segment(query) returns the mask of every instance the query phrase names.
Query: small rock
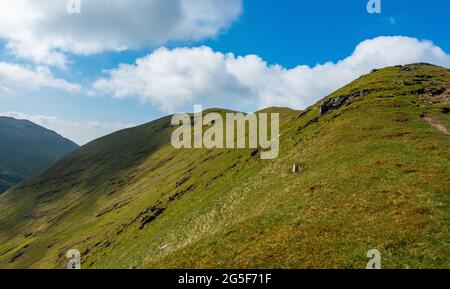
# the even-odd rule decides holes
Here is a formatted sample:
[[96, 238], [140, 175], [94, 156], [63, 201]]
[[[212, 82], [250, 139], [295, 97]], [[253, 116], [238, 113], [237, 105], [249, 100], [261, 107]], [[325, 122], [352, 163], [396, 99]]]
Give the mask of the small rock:
[[360, 97], [366, 96], [370, 94], [370, 90], [366, 89], [365, 90], [361, 90], [359, 94]]
[[443, 94], [446, 90], [447, 89], [440, 87], [442, 88], [437, 88], [431, 89], [430, 94], [431, 92], [432, 96], [435, 96]]

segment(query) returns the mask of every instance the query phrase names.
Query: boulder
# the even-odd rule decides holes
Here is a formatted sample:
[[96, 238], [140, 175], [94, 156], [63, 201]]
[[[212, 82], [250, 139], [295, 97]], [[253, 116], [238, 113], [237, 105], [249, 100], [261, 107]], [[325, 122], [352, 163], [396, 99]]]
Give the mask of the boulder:
[[351, 103], [351, 99], [348, 97], [340, 96], [342, 97], [339, 97], [327, 100], [322, 103], [320, 112], [321, 116], [322, 116], [333, 110], [335, 110], [343, 106], [343, 105], [347, 105]]

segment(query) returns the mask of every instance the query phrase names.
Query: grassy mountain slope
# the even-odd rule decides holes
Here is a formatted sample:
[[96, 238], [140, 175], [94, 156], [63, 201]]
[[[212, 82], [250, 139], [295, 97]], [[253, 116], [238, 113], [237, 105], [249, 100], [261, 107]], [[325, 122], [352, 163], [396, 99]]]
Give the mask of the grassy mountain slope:
[[10, 187], [31, 176], [47, 168], [58, 160], [64, 155], [78, 147], [75, 143], [62, 137], [54, 132], [44, 128], [26, 120], [19, 120], [8, 117], [0, 117], [0, 193], [5, 191]]
[[[47, 171], [0, 197], [0, 267], [64, 267], [66, 263], [65, 253], [72, 248], [80, 249], [84, 268], [177, 267], [313, 268], [322, 267], [364, 268], [367, 262], [366, 251], [376, 248], [382, 252], [382, 267], [450, 267], [450, 232], [450, 139], [444, 132], [450, 129], [450, 70], [426, 65], [409, 65], [378, 70], [349, 84], [303, 112], [287, 109], [269, 108], [281, 113], [281, 149], [279, 159], [261, 161], [258, 150], [213, 150], [199, 149], [175, 150], [170, 143], [170, 116], [136, 128], [125, 130], [97, 140], [75, 151]], [[300, 164], [302, 169], [300, 173], [291, 173], [292, 164]]]

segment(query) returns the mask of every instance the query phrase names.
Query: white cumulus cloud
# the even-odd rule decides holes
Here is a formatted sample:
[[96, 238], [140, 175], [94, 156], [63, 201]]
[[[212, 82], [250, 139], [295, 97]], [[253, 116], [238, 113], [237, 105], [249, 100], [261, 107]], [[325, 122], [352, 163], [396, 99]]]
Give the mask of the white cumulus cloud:
[[450, 56], [431, 42], [408, 37], [395, 36], [391, 37], [380, 37], [364, 41], [358, 45], [350, 56], [335, 63], [329, 62], [311, 67], [302, 64], [289, 70], [279, 65], [270, 65], [257, 55], [237, 56], [231, 53], [214, 52], [210, 47], [178, 48], [171, 50], [161, 48], [129, 65], [122, 64], [115, 69], [106, 71], [107, 76], [99, 79], [93, 83], [93, 88], [96, 93], [110, 95], [117, 98], [136, 97], [157, 107], [163, 112], [174, 112], [196, 104], [245, 109], [256, 109], [271, 106], [286, 106], [302, 109], [351, 81], [375, 68], [419, 62], [425, 62], [450, 67]]
[[34, 115], [18, 112], [5, 112], [0, 114], [0, 116], [12, 117], [18, 119], [25, 119], [51, 130], [52, 130], [65, 137], [81, 145], [85, 144], [93, 140], [119, 130], [135, 126], [137, 124], [129, 123], [115, 123], [92, 121], [84, 121], [78, 122], [65, 120], [56, 116], [38, 115]]
[[229, 71], [229, 66], [232, 61], [236, 60], [232, 54], [225, 55], [218, 52], [213, 52], [209, 47], [201, 47], [197, 48], [179, 48], [172, 50], [161, 48], [144, 58], [137, 60], [135, 65], [120, 65], [116, 70], [106, 71], [111, 77], [97, 80], [93, 85], [94, 91], [101, 92], [119, 98], [135, 96], [158, 107], [165, 112], [171, 112], [188, 103], [199, 103], [212, 105], [219, 104], [229, 101], [249, 101], [244, 98], [251, 94], [248, 87], [243, 85], [235, 75]]
[[70, 92], [81, 91], [81, 86], [77, 84], [71, 83], [63, 79], [55, 78], [52, 74], [48, 67], [40, 66], [32, 68], [14, 63], [0, 62], [0, 96], [12, 96], [23, 92], [39, 90], [45, 88], [64, 90]]
[[138, 49], [144, 47], [162, 45], [170, 41], [198, 40], [216, 35], [238, 17], [242, 11], [242, 0], [80, 0], [81, 6], [81, 14], [68, 14], [66, 7], [69, 0], [48, 0], [44, 1], [28, 0], [0, 0], [0, 39], [7, 41], [7, 46], [15, 55], [33, 60], [38, 63], [49, 65], [64, 66], [67, 62], [67, 53], [86, 55], [108, 51], [120, 51], [128, 49]]

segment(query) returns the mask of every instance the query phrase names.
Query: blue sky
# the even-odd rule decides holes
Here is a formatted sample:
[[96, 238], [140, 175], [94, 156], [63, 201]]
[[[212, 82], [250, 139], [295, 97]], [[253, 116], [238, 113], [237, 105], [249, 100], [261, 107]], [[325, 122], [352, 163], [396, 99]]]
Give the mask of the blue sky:
[[334, 0], [300, 1], [291, 0], [269, 1], [252, 1], [245, 2], [243, 15], [231, 28], [228, 32], [217, 39], [205, 41], [205, 44], [224, 52], [232, 51], [239, 55], [256, 54], [271, 63], [279, 63], [286, 67], [291, 67], [301, 64], [313, 65], [327, 61], [336, 61], [349, 55], [359, 42], [382, 35], [397, 35], [410, 36], [422, 39], [430, 39], [447, 52], [450, 47], [450, 38], [448, 32], [450, 25], [450, 2], [438, 0], [425, 1], [421, 0], [382, 0], [382, 13], [369, 15], [366, 11], [367, 0], [338, 1]]
[[[189, 6], [181, 0], [151, 0], [144, 4], [137, 0], [111, 0], [127, 7], [109, 11], [114, 18], [98, 18], [99, 9], [113, 9], [89, 2], [103, 0], [81, 0], [81, 14], [68, 14], [61, 5], [51, 0], [38, 7], [26, 0], [19, 6], [0, 0], [0, 9], [16, 16], [13, 24], [0, 22], [0, 114], [29, 119], [82, 143], [121, 128], [147, 122], [168, 113], [191, 110], [194, 103], [251, 111], [270, 105], [290, 106], [301, 109], [313, 103], [340, 86], [376, 66], [394, 65], [423, 60], [446, 66], [450, 63], [450, 39], [448, 35], [450, 2], [439, 0], [381, 0], [382, 10], [381, 14], [369, 14], [366, 9], [367, 0], [349, 1], [318, 0], [314, 1], [264, 0], [208, 0]], [[40, 22], [24, 9], [37, 10], [48, 14], [51, 20]], [[355, 47], [365, 42], [353, 57]], [[148, 2], [155, 2], [153, 6], [147, 6]], [[320, 66], [328, 62], [333, 62], [327, 66]]]

